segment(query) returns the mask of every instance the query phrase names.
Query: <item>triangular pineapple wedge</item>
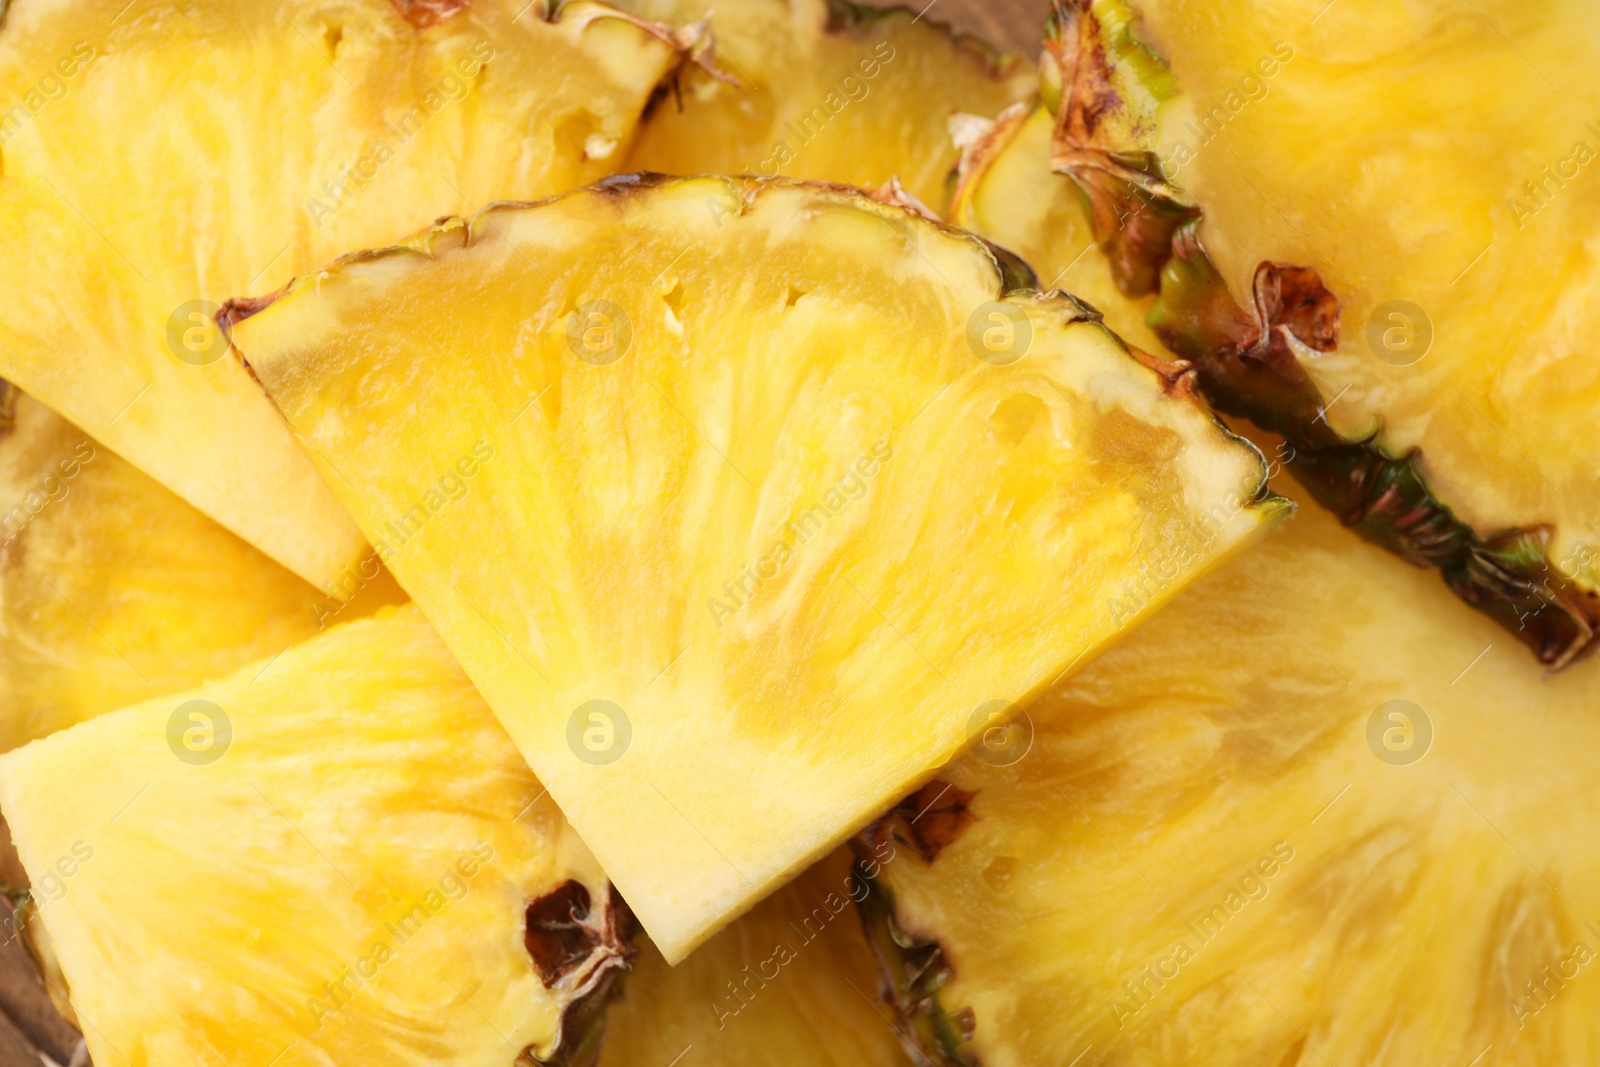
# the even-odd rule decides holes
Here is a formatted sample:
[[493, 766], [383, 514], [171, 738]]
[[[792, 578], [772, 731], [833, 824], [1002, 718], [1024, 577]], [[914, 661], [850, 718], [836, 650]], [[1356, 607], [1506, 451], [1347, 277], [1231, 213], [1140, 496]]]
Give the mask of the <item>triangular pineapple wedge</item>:
[[621, 179], [540, 204], [497, 206], [469, 222], [448, 219], [407, 247], [356, 256], [309, 277], [234, 331], [234, 340], [408, 591], [434, 623], [671, 962], [830, 848], [950, 757], [972, 729], [1084, 661], [1283, 511], [1258, 496], [1264, 466], [1154, 363], [1145, 366], [1071, 297], [1036, 294], [1028, 271], [974, 238], [840, 188], [781, 181]]
[[0, 382], [0, 628], [0, 752], [131, 703], [226, 676], [246, 663], [275, 655], [327, 625], [404, 598], [373, 558], [344, 585], [321, 593], [196, 510], [33, 398]]
[[628, 162], [631, 168], [677, 174], [734, 173], [837, 181], [874, 189], [896, 177], [910, 194], [939, 210], [948, 199], [948, 178], [958, 156], [945, 131], [948, 118], [956, 110], [989, 116], [1033, 93], [1037, 75], [1028, 59], [1001, 55], [979, 39], [954, 34], [931, 15], [903, 7], [880, 9], [837, 0], [621, 0], [620, 6], [671, 25], [708, 17], [723, 77], [686, 69], [673, 93], [652, 105]]
[[665, 1067], [676, 1056], [699, 1067], [910, 1067], [888, 1010], [878, 1003], [874, 959], [864, 938], [855, 902], [868, 891], [868, 883], [854, 874], [849, 850], [840, 848], [768, 897], [673, 969], [646, 940], [619, 1002], [610, 1008], [599, 1067]]
[[419, 612], [408, 606], [352, 622], [211, 687], [147, 702], [82, 724], [0, 758], [0, 796], [97, 1067], [408, 1064], [510, 1065], [524, 1051], [565, 1064], [591, 1062], [606, 989], [627, 958], [626, 909]]
[[317, 586], [358, 556], [361, 536], [232, 354], [213, 320], [227, 299], [266, 291], [346, 250], [394, 240], [444, 214], [473, 210], [497, 198], [543, 196], [601, 177], [615, 166], [653, 89], [679, 60], [679, 44], [665, 31], [588, 0], [564, 4], [553, 18], [525, 0], [438, 4], [381, 0], [173, 3], [168, 0], [22, 0], [5, 5], [0, 45], [0, 132], [6, 195], [0, 205], [0, 274], [8, 296], [0, 312], [0, 375], [15, 382], [216, 520]]
[[1033, 748], [1009, 767], [973, 754], [946, 770], [941, 823], [912, 833], [892, 818], [870, 840], [894, 842], [911, 857], [881, 869], [893, 911], [873, 907], [875, 936], [893, 976], [894, 996], [933, 1065], [1145, 1065], [1487, 1064], [1526, 1067], [1594, 1062], [1600, 1039], [1600, 852], [1590, 837], [1600, 818], [1600, 663], [1589, 662], [1549, 677], [1490, 620], [1462, 611], [1438, 580], [1361, 541], [1324, 512], [1308, 506], [1245, 558], [1194, 586], [1126, 642], [1030, 708]]

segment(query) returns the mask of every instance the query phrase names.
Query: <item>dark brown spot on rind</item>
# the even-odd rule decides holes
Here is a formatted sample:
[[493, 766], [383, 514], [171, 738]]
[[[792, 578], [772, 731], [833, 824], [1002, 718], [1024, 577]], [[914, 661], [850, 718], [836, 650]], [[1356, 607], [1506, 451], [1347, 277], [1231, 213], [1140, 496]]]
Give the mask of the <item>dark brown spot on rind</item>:
[[8, 436], [15, 428], [16, 405], [21, 392], [15, 384], [0, 378], [0, 437]]
[[614, 886], [607, 883], [600, 903], [592, 900], [587, 886], [570, 879], [526, 907], [524, 944], [545, 987], [559, 987], [571, 997], [564, 1010], [556, 1049], [548, 1058], [540, 1059], [528, 1048], [516, 1060], [517, 1067], [539, 1064], [548, 1067], [592, 1067], [598, 1057], [608, 1003], [615, 997], [622, 974], [629, 970], [634, 953], [631, 943], [639, 931], [637, 920]]
[[936, 779], [896, 805], [861, 835], [871, 846], [890, 841], [909, 847], [926, 863], [932, 863], [943, 849], [956, 840], [975, 819], [968, 805], [974, 793]]
[[1194, 365], [1202, 392], [1219, 409], [1282, 436], [1291, 448], [1288, 465], [1312, 496], [1356, 533], [1418, 566], [1438, 568], [1448, 587], [1463, 601], [1492, 618], [1534, 651], [1540, 662], [1559, 670], [1593, 650], [1600, 621], [1600, 597], [1557, 572], [1548, 556], [1549, 531], [1537, 526], [1479, 535], [1434, 496], [1424, 477], [1420, 451], [1391, 458], [1373, 440], [1349, 441], [1337, 435], [1324, 415], [1320, 394], [1288, 342], [1290, 337], [1316, 351], [1332, 351], [1337, 347], [1339, 302], [1311, 268], [1263, 262], [1254, 277], [1253, 314], [1238, 306], [1199, 241], [1195, 223], [1189, 223], [1173, 239], [1173, 254], [1161, 274], [1160, 292], [1149, 323], [1165, 345]]
[[471, 7], [472, 0], [391, 0], [400, 15], [417, 30], [422, 30], [437, 24]]
[[603, 931], [592, 923], [590, 894], [587, 888], [576, 880], [568, 880], [552, 892], [530, 903], [526, 912], [525, 945], [545, 986], [549, 988], [582, 965], [603, 941]]
[[282, 291], [258, 297], [247, 297], [233, 298], [226, 301], [216, 315], [215, 320], [225, 336], [231, 337], [232, 327], [238, 323], [256, 315], [270, 306], [282, 295]]

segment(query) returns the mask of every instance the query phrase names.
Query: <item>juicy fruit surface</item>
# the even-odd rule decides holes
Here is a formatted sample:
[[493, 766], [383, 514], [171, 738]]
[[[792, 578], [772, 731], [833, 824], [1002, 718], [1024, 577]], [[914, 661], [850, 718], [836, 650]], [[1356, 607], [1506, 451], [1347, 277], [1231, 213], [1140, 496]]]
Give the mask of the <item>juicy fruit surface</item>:
[[1255, 504], [1260, 459], [1138, 361], [1076, 303], [1009, 290], [989, 246], [855, 194], [813, 184], [702, 179], [638, 183], [629, 178], [536, 205], [498, 207], [470, 222], [447, 221], [406, 249], [357, 257], [311, 278], [235, 329], [233, 338], [396, 574], [435, 624], [671, 962], [949, 759], [981, 705], [1020, 700], [1093, 653], [1280, 512], [1276, 503]]
[[625, 1067], [668, 1062], [689, 1049], [682, 1062], [714, 1067], [906, 1067], [908, 1061], [891, 1022], [876, 1003], [874, 963], [862, 936], [853, 900], [866, 891], [866, 883], [852, 877], [850, 853], [841, 849], [831, 854], [714, 937], [677, 967], [669, 967], [659, 953], [646, 946], [626, 983], [624, 999], [610, 1008], [600, 1067]]
[[1593, 1022], [1600, 994], [1588, 971], [1600, 962], [1600, 854], [1575, 832], [1600, 818], [1592, 782], [1599, 769], [1600, 664], [1589, 662], [1547, 678], [1489, 621], [1460, 610], [1437, 581], [1359, 540], [1318, 509], [1306, 508], [1247, 556], [1198, 584], [1098, 662], [1029, 709], [1036, 736], [1028, 756], [1009, 768], [966, 759], [942, 775], [968, 792], [974, 821], [927, 866], [913, 861], [886, 869], [902, 927], [939, 941], [956, 975], [939, 994], [946, 1009], [974, 1008], [976, 1032], [963, 1053], [993, 1067], [1040, 1064], [1308, 1064], [1445, 1062], [1532, 1065], [1593, 1062], [1600, 1048]]
[[1070, 178], [1050, 171], [1054, 119], [1050, 110], [1037, 104], [1010, 110], [991, 125], [973, 128], [974, 142], [963, 157], [961, 178], [948, 219], [1017, 254], [1035, 269], [1044, 288], [1066, 290], [1104, 313], [1107, 324], [1128, 342], [1150, 352], [1162, 352], [1160, 341], [1144, 322], [1152, 299], [1131, 299], [1118, 290], [1107, 259], [1096, 248], [1081, 193]]
[[905, 8], [878, 11], [832, 0], [631, 0], [621, 6], [670, 24], [709, 17], [720, 66], [738, 85], [695, 70], [687, 71], [676, 90], [655, 102], [630, 157], [630, 168], [676, 174], [746, 174], [836, 181], [874, 189], [896, 176], [910, 193], [937, 210], [948, 198], [947, 178], [958, 158], [945, 127], [956, 110], [989, 116], [1033, 93], [1036, 74], [1027, 60], [999, 55], [979, 40], [953, 36], [948, 29]]
[[0, 101], [5, 101], [0, 271], [10, 296], [0, 314], [0, 371], [215, 519], [317, 585], [358, 554], [361, 536], [234, 357], [210, 318], [228, 299], [263, 292], [344, 251], [394, 240], [439, 216], [509, 196], [540, 197], [601, 176], [620, 159], [644, 102], [676, 58], [673, 46], [598, 4], [572, 3], [554, 23], [508, 0], [486, 0], [425, 30], [414, 29], [387, 0], [269, 5], [161, 0], [127, 9], [120, 0], [10, 3], [0, 41]]
[[0, 442], [0, 579], [0, 686], [5, 710], [0, 722], [0, 750], [6, 750], [105, 712], [227, 675], [246, 663], [276, 654], [317, 631], [319, 613], [331, 610], [317, 591], [191, 507], [31, 397], [16, 394], [11, 426]]
[[[602, 895], [605, 879], [420, 614], [408, 606], [345, 625], [216, 686], [114, 712], [19, 750], [0, 760], [0, 796], [96, 1064], [462, 1064], [510, 1063], [526, 1045], [548, 1055], [573, 992], [566, 979], [547, 989], [523, 941], [527, 904], [573, 878]], [[209, 738], [202, 720], [170, 721], [191, 698], [210, 701], [228, 716], [232, 740], [213, 711]], [[221, 758], [202, 762], [220, 744]]]
[[1341, 302], [1338, 351], [1299, 355], [1321, 391], [1331, 425], [1350, 440], [1372, 435], [1390, 456], [1420, 447], [1429, 487], [1456, 515], [1484, 535], [1512, 526], [1550, 525], [1552, 566], [1594, 588], [1600, 585], [1600, 450], [1594, 445], [1593, 414], [1600, 406], [1600, 364], [1590, 340], [1600, 327], [1600, 255], [1593, 236], [1600, 227], [1600, 81], [1600, 30], [1591, 5], [1574, 0], [1483, 4], [1474, 9], [1362, 1], [1323, 8], [1322, 0], [1222, 5], [1175, 0], [1144, 0], [1142, 32], [1171, 63], [1182, 91], [1161, 114], [1160, 154], [1186, 195], [1205, 210], [1201, 235], [1236, 299], [1248, 306], [1255, 269], [1264, 259], [1313, 267]]

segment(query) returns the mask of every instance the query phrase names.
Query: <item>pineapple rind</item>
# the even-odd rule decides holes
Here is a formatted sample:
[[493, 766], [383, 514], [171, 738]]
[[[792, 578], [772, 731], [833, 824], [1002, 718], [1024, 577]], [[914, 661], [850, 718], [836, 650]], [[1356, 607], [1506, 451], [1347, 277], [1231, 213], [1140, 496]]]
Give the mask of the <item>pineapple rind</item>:
[[[1494, 159], [1461, 169], [1485, 134], [1434, 121], [1485, 106], [1482, 100], [1430, 109], [1425, 138], [1401, 124], [1339, 153], [1367, 161], [1352, 187], [1333, 190], [1338, 232], [1309, 238], [1334, 209], [1299, 214], [1301, 223], [1260, 207], [1261, 189], [1222, 195], [1243, 168], [1228, 146], [1252, 144], [1258, 167], [1289, 150], [1272, 140], [1270, 109], [1300, 135], [1309, 159], [1330, 149], [1325, 108], [1345, 107], [1338, 124], [1361, 130], [1357, 114], [1399, 123], [1395, 100], [1431, 92], [1466, 69], [1469, 95], [1518, 100], [1536, 78], [1525, 57], [1494, 29], [1498, 11], [1464, 34], [1426, 33], [1415, 48], [1398, 48], [1422, 23], [1345, 4], [1308, 40], [1261, 42], [1261, 76], [1251, 69], [1248, 98], [1182, 44], [1198, 38], [1232, 47], [1263, 28], [1182, 3], [1145, 0], [1143, 34], [1179, 42], [1172, 52], [1191, 89], [1143, 109], [1085, 153], [1083, 139], [1064, 137], [1056, 164], [1082, 184], [1113, 243], [1160, 218], [1179, 223], [1170, 245], [1157, 241], [1114, 265], [1129, 293], [1161, 292], [1151, 321], [1171, 349], [1194, 362], [1212, 402], [1288, 437], [1291, 465], [1319, 499], [1367, 537], [1422, 565], [1438, 567], [1457, 596], [1499, 621], [1557, 669], [1590, 650], [1600, 618], [1600, 556], [1583, 540], [1595, 514], [1584, 437], [1592, 375], [1580, 364], [1581, 244], [1594, 199], [1563, 188], [1558, 218], [1543, 218], [1546, 259], [1467, 280], [1481, 295], [1460, 299], [1438, 259], [1438, 250], [1488, 226], [1504, 248], [1518, 245], [1498, 202], [1482, 201], [1482, 179], [1527, 153], [1492, 139]], [[1233, 303], [1260, 297], [1258, 264], [1285, 259], [1314, 264], [1331, 287], [1332, 334], [1318, 340], [1296, 333], [1283, 358], [1267, 359], [1252, 351], [1267, 325]], [[1377, 372], [1367, 316], [1398, 287], [1465, 317], [1466, 338], [1441, 336], [1429, 365]], [[1103, 84], [1128, 64], [1102, 46], [1097, 20], [1112, 4], [1067, 4], [1050, 41], [1061, 113], [1095, 111]], [[1423, 86], [1394, 87], [1390, 77], [1350, 78], [1339, 58], [1319, 70], [1338, 84], [1295, 90], [1288, 75], [1337, 53], [1339, 34], [1363, 40], [1378, 24], [1387, 26], [1368, 56], [1406, 80], [1420, 50], [1442, 47]], [[1545, 44], [1558, 37], [1564, 63], [1595, 49], [1592, 28], [1575, 5], [1535, 5], [1516, 14]], [[1507, 295], [1550, 261], [1560, 261], [1566, 280], [1533, 298]], [[1359, 85], [1385, 85], [1383, 107], [1346, 106], [1339, 90]], [[1231, 119], [1196, 116], [1195, 93], [1225, 96]], [[1540, 380], [1571, 380], [1573, 388], [1541, 393], [1524, 367], [1552, 362]], [[1202, 249], [1191, 199], [1227, 218], [1202, 222], [1212, 253]], [[1393, 161], [1404, 151], [1420, 157], [1422, 170], [1400, 174]], [[1523, 142], [1551, 124], [1541, 115], [1517, 129]], [[1468, 379], [1441, 378], [1453, 348]], [[1450, 172], [1475, 192], [1437, 187]], [[1337, 161], [1309, 172], [1320, 181], [1345, 164]], [[1405, 419], [1385, 408], [1391, 399], [1414, 410]], [[1577, 114], [1579, 94], [1564, 98], [1561, 113]], [[1513, 445], [1503, 426], [1539, 447]], [[1430, 225], [1450, 239], [1420, 240]], [[1319, 246], [1334, 249], [1333, 274]], [[1164, 281], [1154, 277], [1174, 248]], [[1413, 414], [1428, 387], [1425, 415]]]
[[15, 382], [203, 511], [318, 587], [361, 553], [362, 536], [207, 320], [228, 299], [267, 290], [347, 249], [390, 241], [435, 218], [504, 197], [546, 195], [603, 176], [625, 152], [643, 105], [682, 51], [670, 33], [590, 0], [567, 4], [551, 19], [514, 0], [482, 0], [425, 29], [415, 29], [388, 0], [297, 0], [276, 4], [156, 0], [131, 10], [120, 0], [14, 4], [0, 34], [0, 134], [7, 193], [0, 215], [0, 271], [10, 296], [0, 314], [0, 375]]
[[[446, 221], [409, 246], [352, 259], [299, 281], [275, 304], [234, 326], [234, 340], [369, 533], [387, 544], [393, 572], [427, 611], [671, 962], [936, 769], [963, 743], [973, 709], [1073, 669], [1282, 514], [1282, 503], [1260, 499], [1263, 463], [1185, 395], [1186, 379], [1142, 368], [1088, 308], [1066, 296], [1009, 291], [1008, 282], [1036, 284], [1016, 261], [966, 234], [836, 187], [781, 180], [626, 178], [535, 205], [500, 205], [470, 222]], [[725, 603], [738, 569], [864, 456], [877, 456], [855, 507], [760, 596]], [[965, 332], [973, 312], [998, 301], [1026, 316], [1034, 339], [1027, 358], [1001, 368], [975, 358]], [[601, 300], [630, 307], [631, 347], [614, 367], [580, 361], [570, 312]], [[567, 725], [593, 699], [625, 709], [633, 746], [610, 765], [585, 762]]]
[[[940, 774], [971, 797], [968, 828], [929, 863], [894, 863], [879, 874], [893, 906], [872, 916], [891, 973], [935, 947], [946, 976], [931, 999], [900, 1005], [922, 1028], [972, 1009], [971, 1041], [922, 1045], [934, 1063], [1004, 1067], [1073, 1061], [1084, 1065], [1470, 1061], [1492, 1045], [1491, 1060], [1515, 1066], [1589, 1062], [1600, 1049], [1600, 991], [1583, 977], [1600, 954], [1600, 856], [1581, 839], [1600, 811], [1585, 783], [1595, 776], [1597, 663], [1545, 677], [1484, 620], [1457, 610], [1437, 584], [1307, 508], [1246, 557], [1197, 585], [1101, 660], [1030, 708], [1035, 746], [1019, 764], [999, 769], [968, 756]], [[1412, 763], [1385, 761], [1371, 721], [1393, 699], [1419, 705], [1432, 729], [1430, 746]], [[1192, 923], [1218, 903], [1227, 910], [1201, 932]]]
[[[96, 1064], [460, 1064], [511, 1063], [525, 1048], [546, 1059], [556, 1056], [563, 1013], [626, 960], [626, 947], [612, 942], [547, 985], [524, 944], [524, 909], [570, 879], [581, 883], [609, 918], [610, 886], [419, 613], [410, 606], [346, 624], [215, 685], [138, 704], [54, 735], [0, 758], [0, 795]], [[212, 763], [178, 757], [205, 747], [187, 744], [173, 713], [191, 700], [210, 700], [231, 720], [231, 742]]]

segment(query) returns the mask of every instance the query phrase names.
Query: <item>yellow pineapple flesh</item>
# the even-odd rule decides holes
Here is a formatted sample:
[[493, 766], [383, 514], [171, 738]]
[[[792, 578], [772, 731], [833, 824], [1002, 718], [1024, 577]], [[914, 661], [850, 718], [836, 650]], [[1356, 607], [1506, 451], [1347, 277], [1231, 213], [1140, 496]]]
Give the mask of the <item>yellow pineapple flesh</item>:
[[0, 406], [0, 556], [0, 751], [143, 699], [224, 677], [248, 662], [276, 655], [335, 619], [351, 618], [404, 597], [375, 560], [347, 587], [321, 593], [206, 517], [25, 393], [0, 385], [7, 393]]
[[1485, 3], [1464, 13], [1432, 5], [1399, 8], [1374, 0], [1325, 6], [1321, 0], [1256, 5], [1140, 0], [1141, 27], [1175, 72], [1182, 91], [1162, 109], [1158, 148], [1181, 187], [1206, 212], [1200, 235], [1234, 293], [1249, 294], [1256, 265], [1266, 259], [1312, 266], [1340, 298], [1341, 344], [1335, 352], [1302, 354], [1301, 361], [1330, 402], [1327, 419], [1348, 439], [1376, 433], [1390, 455], [1421, 448], [1430, 484], [1461, 518], [1482, 531], [1542, 522], [1552, 525], [1551, 560], [1570, 558], [1582, 542], [1591, 548], [1565, 568], [1600, 587], [1600, 555], [1591, 526], [1600, 520], [1600, 475], [1590, 427], [1600, 400], [1600, 364], [1589, 341], [1600, 321], [1593, 293], [1600, 281], [1600, 261], [1592, 237], [1600, 223], [1600, 183], [1590, 171], [1600, 157], [1599, 24], [1583, 0]]
[[228, 299], [267, 291], [341, 252], [397, 239], [436, 218], [502, 198], [544, 196], [602, 176], [617, 166], [651, 91], [679, 60], [680, 43], [664, 30], [589, 0], [563, 4], [553, 18], [523, 0], [481, 0], [430, 22], [440, 6], [371, 0], [280, 3], [94, 0], [7, 4], [0, 40], [0, 141], [7, 194], [0, 208], [0, 273], [9, 296], [0, 315], [0, 375], [16, 383], [235, 533], [318, 586], [360, 555], [361, 536], [231, 353], [215, 318]]
[[1161, 342], [1144, 322], [1153, 299], [1128, 297], [1119, 289], [1108, 260], [1097, 247], [1080, 190], [1068, 176], [1050, 172], [1056, 118], [1050, 109], [1037, 102], [1013, 106], [992, 122], [977, 116], [960, 116], [951, 127], [963, 150], [959, 179], [949, 216], [950, 221], [1017, 254], [1034, 268], [1045, 287], [1065, 290], [1093, 305], [1105, 315], [1107, 324], [1128, 342], [1151, 352], [1162, 352]]
[[891, 1018], [877, 1002], [875, 964], [862, 935], [854, 901], [868, 891], [866, 882], [853, 874], [849, 851], [840, 848], [727, 927], [674, 968], [646, 941], [626, 985], [624, 998], [610, 1009], [599, 1067], [628, 1067], [669, 1063], [676, 1055], [701, 1067], [910, 1067]]
[[708, 19], [723, 77], [691, 68], [653, 104], [629, 160], [629, 168], [676, 174], [746, 174], [836, 181], [876, 189], [896, 177], [910, 194], [939, 211], [948, 199], [948, 177], [958, 158], [945, 130], [949, 116], [956, 110], [990, 116], [1033, 93], [1037, 73], [1025, 58], [1001, 55], [976, 38], [954, 35], [947, 27], [908, 8], [876, 9], [839, 0], [627, 0], [621, 6], [666, 23]]
[[565, 1063], [592, 1063], [595, 1003], [627, 959], [625, 907], [419, 612], [409, 605], [344, 625], [222, 682], [111, 713], [15, 751], [0, 760], [0, 796], [95, 1063], [100, 1067], [185, 1065], [511, 1064], [524, 1054]]
[[469, 222], [449, 219], [405, 247], [355, 256], [309, 277], [234, 330], [233, 339], [407, 590], [434, 622], [670, 962], [676, 960], [946, 762], [973, 727], [1076, 667], [1283, 511], [1259, 495], [1262, 461], [1184, 394], [1185, 379], [1136, 359], [1079, 303], [1036, 293], [1026, 270], [970, 236], [836, 187], [781, 181], [625, 178], [537, 205], [496, 207]]
[[[887, 867], [879, 880], [895, 907], [878, 917], [886, 950], [902, 1006], [935, 1063], [1012, 1067], [1052, 1063], [1087, 1065], [1445, 1063], [1539, 1067], [1593, 1062], [1600, 1049], [1600, 854], [1583, 835], [1600, 817], [1593, 781], [1600, 768], [1600, 664], [1589, 662], [1548, 677], [1488, 620], [1460, 610], [1437, 580], [1362, 542], [1317, 508], [1305, 508], [1249, 554], [1192, 587], [1124, 643], [1028, 709], [1034, 737], [1025, 758], [1003, 767], [976, 751], [942, 773], [963, 824], [929, 863], [919, 857]], [[895, 954], [927, 963], [944, 984], [919, 1004]]]

